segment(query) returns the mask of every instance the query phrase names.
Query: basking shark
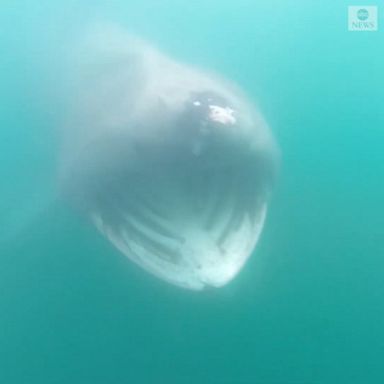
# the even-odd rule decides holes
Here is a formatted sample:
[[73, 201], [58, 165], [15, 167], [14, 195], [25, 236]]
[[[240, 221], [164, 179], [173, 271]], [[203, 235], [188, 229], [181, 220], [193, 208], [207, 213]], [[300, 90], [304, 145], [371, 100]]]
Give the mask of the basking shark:
[[97, 229], [111, 244], [132, 261], [153, 275], [177, 286], [193, 290], [223, 286], [236, 276], [255, 249], [265, 222], [268, 201], [276, 171], [277, 155], [276, 145], [271, 133], [260, 112], [236, 86], [218, 76], [179, 62], [161, 52], [146, 42], [118, 28], [94, 28], [72, 51], [67, 84], [68, 102], [62, 138], [62, 153], [60, 165], [60, 181], [65, 196]]

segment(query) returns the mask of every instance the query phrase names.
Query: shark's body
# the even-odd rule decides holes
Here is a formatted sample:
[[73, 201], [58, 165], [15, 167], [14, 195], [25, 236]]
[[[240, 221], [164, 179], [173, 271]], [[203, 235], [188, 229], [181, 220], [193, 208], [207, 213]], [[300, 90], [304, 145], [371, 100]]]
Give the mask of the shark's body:
[[276, 149], [268, 127], [258, 112], [236, 88], [219, 79], [174, 61], [146, 44], [120, 31], [100, 29], [82, 44], [74, 66], [71, 113], [65, 130], [62, 167], [62, 179], [66, 193], [111, 243], [133, 261], [156, 276], [181, 287], [198, 290], [208, 286], [220, 287], [231, 280], [239, 271], [254, 249], [263, 227], [267, 209], [267, 201], [275, 169]]

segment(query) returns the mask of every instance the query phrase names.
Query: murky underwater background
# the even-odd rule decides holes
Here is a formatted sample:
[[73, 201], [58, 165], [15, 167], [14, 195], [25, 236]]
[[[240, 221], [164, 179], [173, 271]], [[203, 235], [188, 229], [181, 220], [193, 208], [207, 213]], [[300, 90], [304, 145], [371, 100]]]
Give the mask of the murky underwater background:
[[[0, 6], [0, 234], [0, 382], [5, 384], [104, 383], [176, 384], [263, 383], [380, 383], [384, 381], [384, 50], [384, 5], [379, 1], [379, 32], [347, 32], [347, 1], [226, 1], [171, 1], [2, 1]], [[105, 20], [117, 21], [178, 59], [222, 74], [240, 84], [261, 107], [282, 149], [282, 170], [259, 247], [240, 275], [225, 288], [198, 293], [181, 290], [150, 276], [122, 256], [58, 198], [55, 183], [57, 145], [53, 116], [58, 113], [42, 85], [44, 73], [40, 62], [50, 63], [49, 45], [73, 26], [84, 22], [92, 15]]]

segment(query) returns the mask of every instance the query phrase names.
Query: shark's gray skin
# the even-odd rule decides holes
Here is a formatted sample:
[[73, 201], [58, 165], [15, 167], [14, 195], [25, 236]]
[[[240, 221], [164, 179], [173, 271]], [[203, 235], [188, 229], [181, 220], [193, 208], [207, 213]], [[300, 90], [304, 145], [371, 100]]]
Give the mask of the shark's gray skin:
[[255, 248], [264, 224], [267, 210], [267, 202], [276, 169], [276, 146], [267, 125], [258, 111], [237, 88], [223, 80], [175, 61], [143, 42], [115, 28], [98, 28], [90, 33], [76, 51], [68, 94], [72, 99], [65, 129], [61, 178], [66, 194], [97, 228], [118, 250], [150, 273], [177, 286], [194, 290], [225, 285], [238, 273]]

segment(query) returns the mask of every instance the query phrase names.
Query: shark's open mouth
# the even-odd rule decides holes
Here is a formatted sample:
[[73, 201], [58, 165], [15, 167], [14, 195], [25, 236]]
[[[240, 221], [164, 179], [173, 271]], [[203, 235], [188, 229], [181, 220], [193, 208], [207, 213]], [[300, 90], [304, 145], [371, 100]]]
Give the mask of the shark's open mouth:
[[250, 166], [245, 164], [211, 169], [198, 165], [185, 168], [175, 163], [171, 168], [158, 168], [142, 173], [134, 173], [113, 178], [93, 191], [93, 203], [89, 213], [96, 227], [125, 255], [151, 273], [169, 282], [185, 288], [198, 290], [208, 286], [218, 287], [224, 285], [236, 275], [252, 252], [257, 242], [262, 229], [266, 213], [266, 204], [265, 195], [260, 191], [257, 175], [252, 173]]

